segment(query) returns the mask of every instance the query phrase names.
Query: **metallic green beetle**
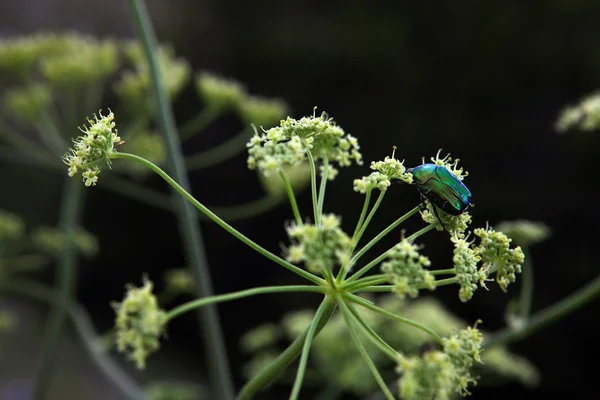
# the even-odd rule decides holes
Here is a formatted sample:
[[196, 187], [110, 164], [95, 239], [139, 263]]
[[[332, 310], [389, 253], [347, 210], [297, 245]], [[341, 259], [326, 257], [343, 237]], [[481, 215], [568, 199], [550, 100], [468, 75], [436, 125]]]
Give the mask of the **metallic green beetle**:
[[471, 204], [471, 194], [468, 188], [454, 175], [449, 170], [443, 166], [432, 164], [425, 164], [412, 168], [406, 170], [413, 175], [413, 184], [417, 185], [417, 189], [423, 198], [428, 200], [432, 203], [434, 212], [437, 218], [445, 229], [443, 224], [437, 213], [436, 206], [451, 215], [461, 215]]

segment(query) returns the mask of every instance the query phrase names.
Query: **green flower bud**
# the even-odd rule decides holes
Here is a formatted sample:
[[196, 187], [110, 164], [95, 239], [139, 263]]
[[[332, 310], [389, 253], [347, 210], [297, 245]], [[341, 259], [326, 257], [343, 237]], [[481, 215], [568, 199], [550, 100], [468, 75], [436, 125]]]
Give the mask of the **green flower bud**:
[[521, 267], [524, 261], [524, 254], [521, 248], [517, 247], [513, 249], [510, 248], [511, 239], [501, 232], [498, 232], [489, 227], [485, 228], [476, 228], [473, 233], [481, 239], [480, 245], [476, 249], [484, 265], [483, 268], [486, 268], [490, 273], [496, 271], [496, 281], [502, 290], [506, 292], [508, 285], [516, 280], [516, 274], [521, 272]]
[[269, 127], [281, 121], [288, 113], [288, 106], [283, 100], [277, 99], [270, 99], [253, 96], [246, 96], [237, 106], [237, 111], [243, 121], [247, 124], [253, 124], [259, 127]]
[[[35, 246], [46, 253], [57, 255], [65, 246], [65, 237], [64, 232], [56, 228], [50, 227], [37, 227], [32, 233], [32, 239]], [[93, 257], [98, 253], [99, 247], [98, 241], [95, 236], [81, 228], [77, 228], [74, 233], [72, 239], [75, 246], [81, 253], [87, 257]]]
[[156, 296], [152, 293], [153, 283], [145, 278], [143, 287], [128, 286], [126, 296], [122, 302], [113, 304], [116, 313], [115, 326], [117, 350], [127, 355], [128, 359], [134, 362], [139, 369], [144, 369], [147, 357], [160, 347], [159, 339], [164, 333], [166, 312], [159, 308]]
[[21, 38], [4, 39], [0, 39], [0, 68], [14, 74], [27, 74], [34, 64], [39, 54], [39, 42], [36, 37], [19, 37]]
[[51, 91], [47, 86], [39, 84], [33, 84], [29, 86], [11, 89], [4, 94], [4, 103], [7, 111], [13, 114], [17, 118], [25, 122], [29, 122], [34, 123], [39, 121], [43, 114], [49, 107], [52, 101], [52, 95]]
[[58, 52], [45, 55], [40, 61], [40, 72], [47, 80], [61, 87], [72, 89], [80, 87], [90, 83], [98, 82], [109, 76], [115, 72], [119, 66], [116, 44], [112, 41], [99, 41], [95, 39], [87, 38], [77, 38], [73, 43], [67, 46]]
[[480, 258], [478, 254], [465, 239], [462, 239], [454, 235], [451, 239], [455, 246], [454, 251], [453, 261], [457, 279], [460, 286], [459, 297], [462, 302], [466, 302], [470, 299], [477, 288], [477, 282], [484, 288], [487, 277], [487, 270], [477, 268]]
[[107, 116], [103, 116], [99, 111], [99, 117], [94, 114], [94, 120], [88, 119], [89, 127], [79, 128], [85, 134], [73, 140], [74, 146], [63, 157], [63, 162], [69, 166], [68, 173], [72, 178], [80, 168], [86, 186], [91, 186], [97, 184], [98, 176], [102, 167], [106, 163], [110, 168], [111, 162], [110, 157], [110, 153], [114, 151], [114, 145], [120, 142], [120, 138], [117, 134], [114, 121], [114, 115], [111, 111]]
[[348, 263], [350, 258], [351, 240], [349, 236], [340, 229], [341, 219], [333, 214], [324, 214], [321, 221], [322, 227], [320, 228], [311, 224], [306, 224], [298, 225], [294, 222], [288, 226], [287, 231], [288, 235], [294, 244], [289, 247], [287, 257], [288, 261], [295, 263], [304, 262], [308, 270], [312, 272], [322, 272], [325, 270], [333, 270], [336, 266], [340, 266]]
[[194, 278], [188, 268], [174, 268], [166, 271], [164, 276], [165, 286], [165, 291], [174, 294], [187, 293], [191, 293], [195, 287], [195, 282]]
[[525, 248], [545, 240], [551, 235], [551, 230], [545, 223], [525, 220], [517, 220], [513, 221], [504, 221], [496, 225], [497, 230], [504, 233], [516, 243]]
[[357, 140], [343, 131], [333, 120], [323, 114], [319, 117], [313, 116], [296, 120], [289, 117], [281, 121], [280, 126], [265, 131], [261, 134], [256, 133], [250, 140], [248, 144], [248, 166], [251, 170], [256, 168], [266, 175], [276, 172], [286, 165], [296, 165], [304, 162], [307, 158], [303, 143], [310, 149], [314, 159], [319, 160], [327, 159], [331, 163], [342, 167], [351, 165], [352, 160], [360, 166], [362, 161]]
[[237, 108], [239, 105], [244, 103], [247, 95], [245, 87], [237, 81], [230, 79], [226, 79], [209, 72], [200, 72], [196, 77], [196, 91], [207, 107], [213, 107], [220, 111]]
[[429, 259], [419, 253], [419, 246], [412, 244], [404, 239], [389, 252], [387, 261], [382, 264], [381, 269], [384, 274], [386, 274], [390, 283], [394, 285], [394, 291], [401, 299], [408, 295], [413, 298], [417, 297], [420, 289], [425, 288], [431, 290], [435, 290], [435, 278], [427, 269], [431, 264]]
[[22, 237], [25, 231], [25, 226], [23, 220], [17, 215], [0, 209], [0, 243], [7, 241], [12, 241], [18, 239]]
[[[139, 111], [140, 109], [147, 112], [153, 110], [154, 104], [151, 100], [152, 86], [152, 82], [149, 67], [142, 46], [136, 42], [132, 42], [125, 45], [125, 52], [127, 57], [134, 65], [134, 70], [125, 70], [113, 88], [117, 94], [131, 109]], [[175, 57], [173, 49], [166, 46], [160, 46], [156, 52], [158, 66], [168, 97], [173, 101], [189, 81], [191, 73], [191, 69], [188, 63], [183, 59]]]
[[559, 132], [564, 132], [572, 128], [575, 128], [584, 131], [592, 131], [600, 128], [600, 93], [596, 93], [585, 97], [576, 105], [566, 107], [560, 114], [555, 126], [555, 129]]
[[245, 333], [240, 340], [240, 344], [243, 350], [249, 353], [259, 351], [274, 345], [281, 335], [281, 331], [278, 325], [274, 324], [263, 324]]

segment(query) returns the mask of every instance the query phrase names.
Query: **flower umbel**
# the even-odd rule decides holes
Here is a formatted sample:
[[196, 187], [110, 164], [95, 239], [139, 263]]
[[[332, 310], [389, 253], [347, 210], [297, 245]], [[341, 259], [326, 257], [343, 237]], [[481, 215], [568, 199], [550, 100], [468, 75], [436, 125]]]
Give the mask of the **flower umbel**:
[[[359, 165], [363, 164], [357, 139], [348, 134], [324, 113], [320, 116], [304, 117], [298, 120], [289, 117], [281, 122], [279, 126], [265, 131], [261, 134], [257, 133], [252, 137], [247, 145], [248, 149], [248, 168], [253, 169], [259, 169], [265, 176], [278, 171], [285, 165], [296, 165], [308, 159], [305, 148], [309, 148], [316, 162], [327, 159], [331, 163], [335, 163], [342, 167], [349, 166], [354, 162]], [[333, 166], [329, 164], [328, 173], [329, 180], [335, 176], [337, 171]]]
[[153, 283], [145, 278], [143, 287], [129, 286], [124, 300], [120, 303], [113, 304], [116, 314], [115, 324], [117, 348], [119, 352], [127, 354], [128, 358], [136, 363], [137, 368], [141, 369], [145, 367], [147, 357], [159, 348], [159, 338], [164, 334], [165, 312], [159, 308], [156, 297], [152, 292]]
[[411, 184], [413, 180], [412, 173], [407, 173], [402, 160], [402, 162], [394, 158], [395, 148], [391, 157], [387, 156], [383, 161], [375, 161], [371, 162], [370, 168], [376, 171], [362, 178], [354, 180], [354, 190], [363, 194], [374, 189], [385, 191], [391, 184], [391, 179], [397, 179], [409, 184]]
[[413, 298], [417, 298], [420, 288], [435, 289], [435, 277], [428, 271], [424, 269], [432, 264], [427, 257], [420, 254], [418, 246], [402, 239], [390, 252], [388, 257], [388, 261], [384, 262], [381, 267], [382, 272], [388, 276], [388, 280], [393, 284], [395, 293], [402, 298], [408, 295]]
[[485, 228], [478, 228], [474, 230], [474, 234], [480, 238], [481, 242], [476, 250], [481, 258], [485, 268], [490, 272], [497, 271], [496, 276], [496, 280], [501, 289], [506, 292], [508, 285], [516, 280], [516, 273], [521, 273], [521, 267], [524, 261], [524, 253], [520, 247], [510, 248], [511, 239], [507, 237], [504, 233], [496, 231], [491, 228], [487, 227]]
[[350, 257], [351, 239], [340, 227], [341, 221], [339, 217], [332, 214], [326, 214], [322, 216], [322, 226], [320, 229], [316, 225], [308, 224], [297, 225], [296, 223], [292, 223], [287, 229], [288, 235], [295, 243], [288, 248], [287, 260], [291, 262], [299, 262], [304, 261], [308, 270], [312, 272], [322, 272], [325, 270], [332, 270], [336, 266], [343, 265], [349, 262]]
[[99, 111], [99, 118], [96, 114], [93, 119], [88, 119], [89, 127], [79, 128], [84, 134], [73, 140], [74, 146], [63, 157], [63, 161], [69, 166], [68, 173], [72, 178], [80, 168], [86, 186], [92, 186], [96, 184], [98, 180], [98, 175], [102, 167], [105, 163], [111, 166], [110, 157], [110, 153], [114, 151], [114, 145], [121, 140], [115, 128], [114, 115], [111, 111], [105, 117]]

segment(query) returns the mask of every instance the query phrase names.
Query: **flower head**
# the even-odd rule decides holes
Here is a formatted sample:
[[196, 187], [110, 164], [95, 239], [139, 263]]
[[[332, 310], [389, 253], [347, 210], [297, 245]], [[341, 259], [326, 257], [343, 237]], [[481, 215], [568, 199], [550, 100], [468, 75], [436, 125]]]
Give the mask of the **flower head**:
[[481, 362], [480, 353], [483, 336], [476, 328], [468, 327], [447, 338], [442, 339], [442, 351], [433, 349], [423, 352], [420, 356], [400, 357], [396, 371], [401, 375], [399, 382], [400, 395], [402, 399], [409, 400], [450, 399], [455, 392], [464, 395], [469, 394], [467, 390], [468, 385], [476, 381], [470, 374], [470, 370], [475, 362]]
[[305, 224], [299, 225], [293, 222], [287, 229], [288, 236], [294, 243], [287, 250], [287, 259], [291, 262], [304, 262], [308, 270], [312, 272], [322, 272], [325, 270], [333, 270], [334, 267], [343, 265], [349, 262], [350, 254], [351, 240], [346, 233], [340, 229], [341, 221], [339, 217], [332, 214], [324, 214], [322, 218], [321, 228], [311, 224]]
[[474, 234], [480, 238], [480, 243], [476, 250], [480, 256], [485, 268], [491, 272], [496, 271], [496, 281], [502, 290], [506, 291], [508, 285], [516, 280], [516, 274], [521, 272], [521, 267], [524, 261], [524, 253], [520, 247], [510, 248], [511, 240], [504, 233], [496, 231], [491, 228], [487, 227], [485, 228], [478, 228], [474, 230]]
[[165, 318], [165, 313], [158, 305], [156, 297], [152, 292], [153, 283], [145, 278], [143, 287], [128, 286], [125, 298], [122, 302], [113, 305], [116, 312], [115, 324], [117, 348], [119, 352], [127, 354], [128, 358], [136, 363], [137, 368], [144, 369], [147, 357], [159, 348], [159, 338], [164, 334]]
[[230, 79], [223, 78], [210, 72], [200, 72], [196, 78], [196, 89], [199, 95], [208, 107], [213, 107], [220, 111], [236, 108], [237, 106], [245, 101], [247, 95], [246, 88], [240, 82]]
[[370, 167], [374, 172], [367, 176], [363, 176], [363, 178], [354, 180], [354, 191], [365, 193], [377, 189], [384, 192], [391, 184], [391, 179], [397, 179], [410, 184], [413, 178], [411, 173], [407, 173], [402, 161], [396, 160], [394, 156], [395, 150], [394, 146], [394, 151], [391, 157], [387, 155], [383, 161], [372, 161]]
[[330, 118], [324, 113], [319, 116], [304, 117], [299, 120], [288, 118], [281, 121], [280, 125], [265, 131], [261, 134], [257, 133], [252, 137], [247, 145], [248, 149], [248, 165], [250, 169], [259, 169], [265, 176], [278, 171], [285, 165], [297, 165], [308, 159], [306, 150], [310, 150], [315, 161], [327, 160], [330, 164], [328, 170], [329, 178], [335, 176], [336, 170], [332, 163], [342, 167], [349, 166], [354, 162], [360, 165], [362, 161], [357, 139], [349, 135]]
[[253, 124], [259, 127], [268, 127], [281, 121], [288, 113], [288, 106], [283, 100], [277, 99], [271, 99], [254, 96], [247, 96], [243, 101], [239, 103], [237, 109], [238, 113], [244, 122], [248, 124]]
[[401, 240], [389, 253], [387, 261], [382, 264], [381, 269], [387, 276], [389, 281], [394, 285], [394, 292], [403, 299], [407, 295], [413, 298], [418, 297], [419, 289], [424, 288], [431, 290], [435, 290], [435, 281], [434, 276], [425, 268], [431, 265], [430, 261], [426, 256], [419, 254], [419, 246], [411, 243], [406, 240]]
[[583, 131], [592, 131], [600, 128], [600, 93], [596, 93], [585, 97], [577, 105], [566, 107], [560, 114], [555, 126], [555, 129], [559, 132], [564, 132], [574, 127]]
[[468, 301], [473, 295], [478, 286], [477, 283], [481, 286], [485, 286], [488, 274], [486, 269], [477, 267], [480, 260], [478, 253], [465, 238], [459, 238], [456, 234], [451, 239], [454, 244], [454, 251], [453, 260], [456, 277], [460, 286], [459, 295], [460, 300], [464, 302]]
[[[443, 157], [439, 157], [442, 150], [443, 149], [439, 149], [435, 157], [430, 157], [431, 162], [436, 165], [443, 166], [457, 178], [462, 181], [465, 177], [470, 174], [461, 167], [458, 167], [458, 163], [461, 159], [453, 159], [450, 155], [450, 153]], [[425, 160], [423, 160], [423, 164], [425, 164]]]
[[63, 157], [63, 161], [69, 166], [68, 173], [72, 178], [80, 168], [86, 186], [91, 186], [97, 184], [98, 176], [102, 167], [105, 163], [111, 166], [110, 155], [114, 150], [114, 145], [121, 140], [115, 128], [114, 115], [111, 111], [104, 117], [100, 111], [99, 116], [94, 115], [94, 119], [88, 119], [89, 127], [79, 128], [85, 134], [73, 140], [74, 146]]

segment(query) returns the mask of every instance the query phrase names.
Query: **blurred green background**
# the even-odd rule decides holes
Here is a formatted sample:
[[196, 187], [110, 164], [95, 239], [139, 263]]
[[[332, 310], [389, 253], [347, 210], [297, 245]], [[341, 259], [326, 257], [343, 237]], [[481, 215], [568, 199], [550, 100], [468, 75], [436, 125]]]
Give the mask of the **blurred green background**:
[[[328, 1], [151, 1], [147, 3], [160, 41], [173, 44], [178, 55], [187, 59], [194, 69], [206, 69], [243, 81], [251, 92], [287, 100], [295, 118], [311, 113], [315, 105], [329, 113], [347, 132], [359, 138], [366, 166], [343, 169], [327, 191], [325, 210], [343, 215], [346, 230], [351, 230], [362, 206], [362, 197], [352, 191], [352, 179], [368, 174], [368, 162], [384, 158], [396, 144], [396, 156], [412, 167], [441, 148], [457, 157], [471, 174], [466, 181], [473, 194], [473, 227], [521, 218], [546, 222], [553, 230], [552, 238], [532, 249], [535, 272], [534, 310], [548, 306], [596, 277], [599, 180], [597, 172], [598, 134], [557, 134], [552, 127], [561, 108], [600, 87], [600, 2], [589, 0], [531, 2], [509, 1]], [[139, 283], [144, 272], [158, 282], [164, 270], [184, 263], [174, 216], [96, 187], [88, 190], [83, 226], [99, 238], [101, 254], [92, 261], [82, 261], [76, 295], [92, 316], [99, 331], [111, 328], [113, 313], [108, 302], [122, 298], [125, 282]], [[597, 302], [510, 348], [532, 361], [542, 372], [542, 383], [534, 393], [516, 383], [491, 389], [474, 388], [474, 399], [528, 399], [568, 393], [591, 399], [597, 371], [595, 333]], [[105, 38], [128, 38], [134, 35], [126, 8], [122, 1], [27, 0], [0, 3], [0, 34], [3, 38], [45, 31], [73, 31]], [[217, 294], [262, 285], [293, 283], [299, 279], [245, 247], [214, 224], [201, 224]], [[29, 224], [55, 225], [63, 176], [52, 172], [0, 162], [0, 207], [22, 215]], [[237, 346], [240, 334], [260, 323], [277, 320], [287, 311], [316, 305], [317, 296], [278, 295], [255, 297], [218, 306], [237, 385], [242, 385], [241, 366], [248, 359]], [[19, 335], [1, 337], [0, 388], [22, 394], [35, 365], [41, 322], [48, 308], [37, 303], [7, 298], [0, 301], [20, 311]], [[196, 380], [204, 380], [202, 348], [194, 315], [189, 314], [169, 325], [169, 337], [144, 374], [131, 372], [142, 381], [156, 376]], [[239, 204], [259, 198], [263, 193], [256, 172], [247, 170], [244, 154], [225, 163], [190, 175], [195, 197], [208, 206]], [[53, 399], [118, 398], [80, 351], [72, 337], [63, 343]], [[454, 288], [441, 288], [434, 294], [469, 323], [482, 317], [486, 331], [502, 328], [506, 304], [517, 292], [517, 284], [505, 296], [495, 287], [489, 292], [479, 291], [468, 304], [461, 304]], [[285, 241], [284, 221], [292, 217], [286, 203], [264, 215], [234, 223], [235, 227], [275, 253]], [[419, 202], [415, 188], [398, 185], [388, 194], [367, 235], [375, 233]], [[187, 155], [206, 149], [235, 135], [242, 127], [238, 120], [227, 115], [183, 147]], [[451, 245], [441, 232], [424, 237], [425, 252], [439, 268], [451, 263]], [[173, 106], [180, 124], [193, 116], [203, 107], [190, 85]], [[310, 211], [310, 193], [304, 191], [298, 198], [302, 212]], [[151, 177], [146, 184], [166, 193], [167, 189], [159, 177]], [[276, 387], [262, 398], [286, 398], [287, 392]], [[38, 278], [52, 283], [54, 271], [46, 269]], [[411, 233], [423, 224], [416, 218], [405, 225]], [[387, 249], [398, 237], [390, 237], [377, 248]], [[65, 387], [77, 384], [84, 392], [68, 392]], [[103, 107], [112, 106], [110, 95], [103, 100]]]

